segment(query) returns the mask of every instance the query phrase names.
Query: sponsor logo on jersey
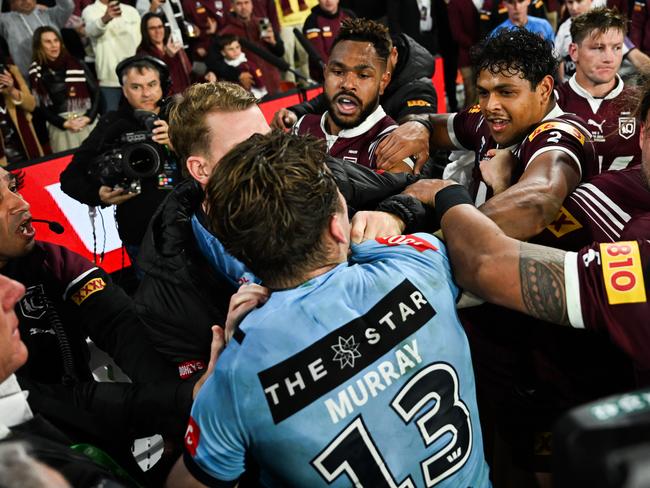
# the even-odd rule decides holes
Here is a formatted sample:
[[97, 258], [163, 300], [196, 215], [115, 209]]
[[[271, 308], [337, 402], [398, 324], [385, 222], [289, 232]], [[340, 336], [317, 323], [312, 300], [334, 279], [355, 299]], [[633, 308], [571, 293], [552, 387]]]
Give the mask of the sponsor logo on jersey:
[[318, 37], [320, 32], [319, 30], [311, 30], [307, 32], [306, 37], [306, 38], [310, 40]]
[[647, 301], [642, 266], [638, 244], [635, 240], [613, 243], [606, 243], [600, 244], [600, 250], [603, 278], [609, 305], [636, 303], [643, 303]]
[[85, 284], [75, 293], [71, 296], [71, 300], [77, 305], [81, 305], [87, 298], [95, 293], [104, 289], [106, 284], [102, 278], [98, 277], [93, 279], [89, 281]]
[[305, 349], [258, 374], [273, 420], [277, 424], [329, 393], [378, 360], [392, 351], [396, 361], [385, 360], [376, 367], [382, 369], [382, 374], [375, 372], [376, 378], [397, 378], [420, 362], [415, 340], [405, 341], [434, 317], [437, 313], [420, 291], [409, 280], [404, 280], [386, 295], [364, 315], [359, 317], [331, 332]]
[[408, 245], [421, 252], [428, 250], [438, 251], [438, 248], [429, 242], [416, 236], [410, 234], [408, 235], [399, 235], [382, 238], [376, 238], [376, 241], [380, 244], [389, 246]]
[[200, 440], [200, 429], [198, 425], [192, 417], [190, 417], [184, 438], [185, 445], [187, 450], [193, 458], [194, 457], [198, 448]]
[[478, 104], [474, 105], [468, 109], [468, 113], [472, 114], [474, 113], [478, 113], [481, 111], [480, 106], [481, 105]]
[[554, 221], [552, 222], [546, 227], [555, 237], [560, 238], [567, 234], [583, 227], [578, 221], [565, 207], [561, 207]]
[[624, 117], [619, 117], [618, 122], [618, 131], [620, 136], [625, 139], [629, 139], [635, 135], [636, 129], [636, 121], [635, 117], [629, 116]]
[[549, 121], [538, 126], [528, 137], [529, 141], [531, 141], [540, 134], [544, 132], [553, 130], [557, 131], [561, 131], [572, 136], [578, 140], [582, 146], [584, 144], [586, 139], [584, 134], [576, 127], [566, 122], [558, 121]]
[[25, 294], [19, 302], [21, 314], [26, 318], [38, 320], [44, 316], [48, 308], [46, 297], [43, 286], [39, 284], [31, 287], [27, 288]]
[[200, 360], [191, 360], [183, 362], [178, 365], [179, 375], [181, 379], [186, 379], [190, 377], [198, 371], [201, 371], [205, 369], [205, 363]]
[[408, 100], [407, 103], [407, 107], [412, 107], [416, 106], [425, 107], [430, 107], [431, 105], [430, 103], [424, 100], [418, 99], [416, 100]]

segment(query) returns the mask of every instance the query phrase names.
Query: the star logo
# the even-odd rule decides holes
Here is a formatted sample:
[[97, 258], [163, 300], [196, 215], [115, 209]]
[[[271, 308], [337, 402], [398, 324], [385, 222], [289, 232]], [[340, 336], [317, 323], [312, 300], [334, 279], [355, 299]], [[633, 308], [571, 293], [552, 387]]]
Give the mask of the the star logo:
[[356, 343], [353, 334], [347, 339], [340, 337], [338, 339], [338, 344], [332, 345], [331, 347], [335, 354], [333, 358], [334, 361], [339, 361], [342, 370], [346, 365], [354, 368], [355, 359], [362, 357], [358, 350], [360, 344]]

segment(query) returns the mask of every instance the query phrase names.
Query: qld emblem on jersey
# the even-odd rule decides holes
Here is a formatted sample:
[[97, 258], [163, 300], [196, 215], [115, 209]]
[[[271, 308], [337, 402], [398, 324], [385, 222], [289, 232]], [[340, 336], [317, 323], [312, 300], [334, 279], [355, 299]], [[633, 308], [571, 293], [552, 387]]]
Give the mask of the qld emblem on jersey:
[[635, 117], [631, 116], [627, 116], [623, 117], [619, 117], [618, 122], [618, 129], [619, 135], [625, 139], [630, 139], [635, 134], [636, 130], [636, 121]]

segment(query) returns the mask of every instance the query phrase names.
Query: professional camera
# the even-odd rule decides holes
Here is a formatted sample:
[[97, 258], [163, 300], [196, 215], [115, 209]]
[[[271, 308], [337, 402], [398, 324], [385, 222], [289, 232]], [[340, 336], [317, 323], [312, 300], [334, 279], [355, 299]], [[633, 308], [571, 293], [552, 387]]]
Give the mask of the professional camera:
[[101, 184], [114, 188], [121, 188], [130, 193], [141, 193], [141, 179], [155, 176], [164, 170], [164, 163], [167, 158], [163, 146], [152, 140], [154, 124], [159, 118], [157, 114], [144, 110], [135, 110], [134, 115], [136, 119], [146, 130], [125, 133], [119, 139], [118, 146], [108, 150], [95, 159], [90, 166], [89, 173], [92, 177], [98, 179]]

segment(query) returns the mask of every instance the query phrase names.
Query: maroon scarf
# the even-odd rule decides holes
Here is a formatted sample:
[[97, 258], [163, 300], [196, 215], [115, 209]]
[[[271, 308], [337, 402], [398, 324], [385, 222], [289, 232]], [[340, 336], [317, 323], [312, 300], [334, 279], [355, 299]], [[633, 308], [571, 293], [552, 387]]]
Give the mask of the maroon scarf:
[[[289, 0], [280, 0], [280, 4], [284, 17], [293, 13], [293, 9], [292, 8]], [[308, 5], [306, 4], [305, 0], [298, 0], [299, 6], [299, 10], [302, 11], [309, 9]]]
[[55, 60], [46, 62], [42, 65], [35, 62], [30, 66], [30, 82], [36, 97], [38, 105], [46, 107], [52, 105], [47, 85], [47, 71], [58, 72], [65, 70], [66, 98], [66, 112], [85, 112], [91, 108], [92, 102], [88, 88], [85, 72], [81, 64], [75, 58], [68, 54], [62, 54]]

